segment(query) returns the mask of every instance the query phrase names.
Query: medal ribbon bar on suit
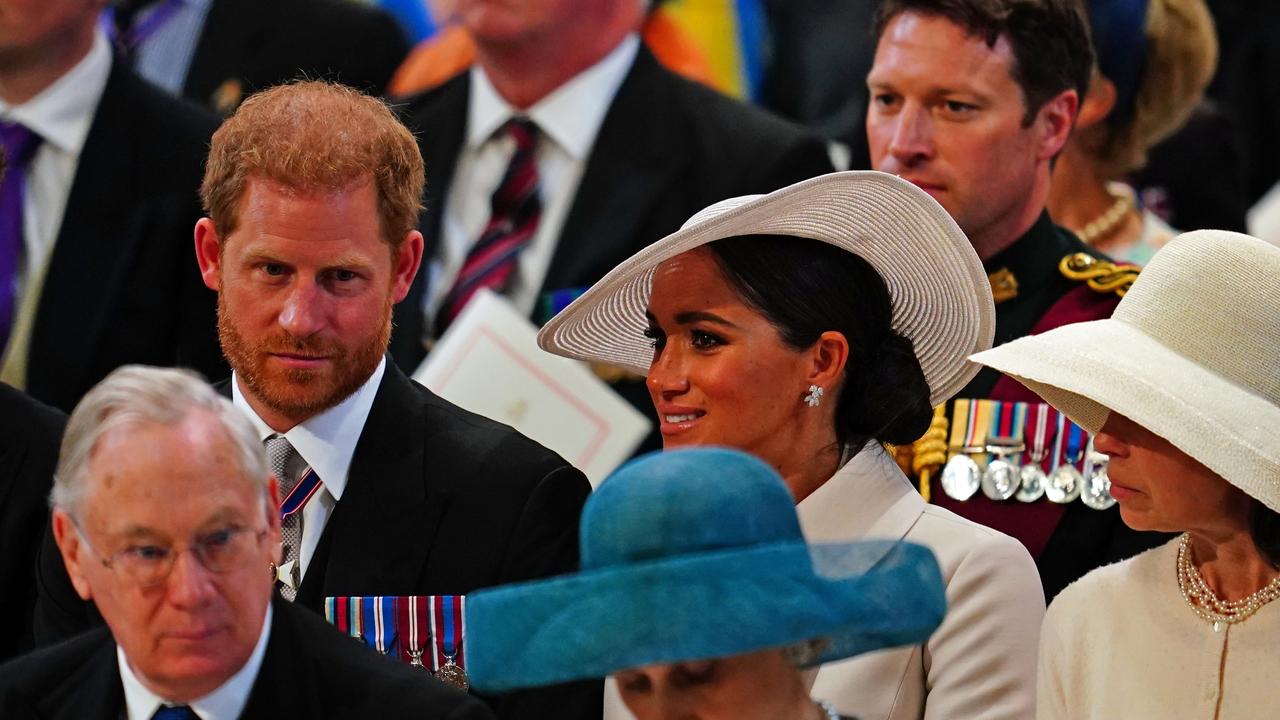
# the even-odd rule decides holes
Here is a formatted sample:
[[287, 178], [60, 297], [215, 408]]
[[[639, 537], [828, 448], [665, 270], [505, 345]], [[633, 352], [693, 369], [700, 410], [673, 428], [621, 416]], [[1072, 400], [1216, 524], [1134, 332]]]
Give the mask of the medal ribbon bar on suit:
[[364, 643], [384, 656], [394, 652], [397, 635], [396, 612], [396, 598], [389, 596], [371, 596], [373, 597], [351, 598], [360, 608], [359, 613], [362, 619], [362, 638]]
[[282, 501], [280, 505], [281, 519], [285, 519], [302, 509], [315, 494], [322, 484], [315, 471], [307, 466], [302, 478], [288, 495]]

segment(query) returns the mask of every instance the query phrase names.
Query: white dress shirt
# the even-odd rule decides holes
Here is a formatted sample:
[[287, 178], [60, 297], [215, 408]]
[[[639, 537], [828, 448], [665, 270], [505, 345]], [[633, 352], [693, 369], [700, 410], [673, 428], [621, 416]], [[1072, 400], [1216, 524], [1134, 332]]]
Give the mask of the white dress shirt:
[[433, 334], [435, 315], [461, 269], [470, 248], [478, 240], [491, 216], [491, 197], [499, 185], [515, 151], [514, 139], [505, 134], [493, 136], [512, 117], [528, 117], [540, 130], [536, 154], [542, 212], [538, 227], [528, 245], [519, 253], [516, 271], [507, 285], [506, 296], [523, 314], [532, 312], [597, 135], [617, 91], [635, 61], [640, 41], [633, 33], [596, 64], [583, 71], [522, 113], [508, 104], [498, 93], [481, 67], [472, 66], [466, 136], [444, 204], [440, 244], [426, 267], [429, 292], [424, 295], [423, 306], [427, 339]]
[[[211, 0], [182, 0], [180, 6], [149, 36], [140, 43], [134, 52], [134, 66], [139, 75], [175, 95], [181, 96], [196, 47], [201, 37]], [[140, 12], [135, 21], [136, 25], [161, 8], [161, 4], [157, 3], [152, 7]]]
[[[272, 609], [269, 603], [256, 646], [244, 666], [210, 694], [184, 704], [189, 706], [201, 720], [236, 720], [242, 713], [259, 672], [264, 657], [272, 622]], [[117, 658], [126, 704], [127, 720], [150, 720], [161, 706], [169, 703], [146, 687], [132, 670], [122, 649], [117, 644]]]
[[[19, 105], [12, 105], [0, 99], [0, 119], [19, 122], [42, 139], [26, 170], [23, 208], [24, 242], [23, 255], [19, 266], [17, 319], [23, 315], [24, 306], [38, 301], [38, 288], [58, 235], [80, 157], [111, 69], [112, 57], [109, 42], [100, 28], [96, 33], [90, 50], [73, 68], [31, 99]], [[30, 328], [15, 326], [9, 345], [26, 348], [26, 338], [19, 340], [19, 334], [28, 335]]]
[[[283, 434], [302, 458], [316, 473], [323, 485], [302, 510], [303, 531], [299, 555], [300, 572], [303, 578], [320, 539], [324, 526], [345, 489], [353, 455], [386, 368], [386, 357], [360, 388], [337, 405], [297, 425]], [[233, 372], [232, 387], [233, 403], [247, 414], [262, 441], [277, 433], [261, 419], [245, 399], [238, 381]]]

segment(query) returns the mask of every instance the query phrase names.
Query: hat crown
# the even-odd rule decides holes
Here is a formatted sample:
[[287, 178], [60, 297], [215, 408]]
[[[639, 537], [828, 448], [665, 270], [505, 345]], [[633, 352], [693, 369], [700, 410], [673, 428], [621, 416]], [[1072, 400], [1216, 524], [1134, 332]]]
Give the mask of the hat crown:
[[610, 476], [587, 500], [581, 525], [581, 560], [584, 571], [772, 543], [803, 541], [791, 494], [772, 467], [743, 452], [721, 448], [694, 448], [649, 454], [627, 464]]
[[[1114, 312], [1113, 318], [1130, 324], [1182, 356], [1276, 405], [1280, 405], [1280, 363], [1275, 349], [1280, 348], [1280, 249], [1250, 236], [1227, 231], [1205, 230], [1184, 233], [1173, 240], [1152, 258]], [[1230, 328], [1229, 335], [1244, 341], [1223, 342], [1225, 328]]]

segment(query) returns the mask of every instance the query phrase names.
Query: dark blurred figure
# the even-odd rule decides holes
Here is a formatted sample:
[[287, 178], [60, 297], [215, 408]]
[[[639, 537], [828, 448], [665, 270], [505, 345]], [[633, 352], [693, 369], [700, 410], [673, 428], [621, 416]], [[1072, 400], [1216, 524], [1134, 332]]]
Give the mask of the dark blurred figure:
[[1280, 72], [1280, 4], [1270, 0], [1207, 0], [1221, 39], [1221, 54], [1218, 72], [1209, 88], [1208, 95], [1218, 102], [1236, 123], [1243, 148], [1247, 177], [1245, 204], [1250, 206], [1280, 180], [1280, 87], [1275, 79]]
[[395, 20], [383, 10], [346, 0], [120, 0], [113, 3], [108, 15], [117, 46], [128, 56], [139, 74], [164, 89], [210, 107], [224, 115], [232, 112], [242, 99], [258, 89], [301, 77], [339, 81], [373, 94], [381, 94], [410, 47]]
[[35, 599], [35, 559], [41, 536], [48, 518], [47, 499], [50, 490], [66, 418], [62, 412], [47, 406], [0, 382], [0, 587], [5, 588], [0, 594], [0, 662], [32, 648], [32, 615]]
[[1217, 229], [1246, 232], [1246, 215], [1251, 205], [1243, 138], [1239, 130], [1241, 122], [1210, 97], [1198, 103], [1182, 128], [1150, 150], [1146, 166], [1133, 175], [1131, 183], [1138, 191], [1143, 205], [1178, 230]]
[[190, 246], [190, 229], [201, 214], [197, 196], [204, 151], [218, 119], [152, 87], [113, 58], [109, 42], [97, 23], [106, 0], [0, 0], [0, 140], [8, 152], [10, 168], [0, 192], [0, 342], [4, 350], [0, 379], [53, 406], [69, 411], [84, 392], [118, 365], [133, 362], [190, 366], [211, 376], [226, 374], [215, 331], [215, 297], [201, 283]]
[[870, 169], [869, 153], [866, 142], [865, 121], [869, 94], [865, 80], [873, 61], [877, 40], [873, 31], [874, 16], [881, 0], [765, 0], [772, 41], [771, 58], [765, 73], [762, 104], [782, 116], [805, 125], [827, 138], [840, 143], [850, 151], [849, 169]]

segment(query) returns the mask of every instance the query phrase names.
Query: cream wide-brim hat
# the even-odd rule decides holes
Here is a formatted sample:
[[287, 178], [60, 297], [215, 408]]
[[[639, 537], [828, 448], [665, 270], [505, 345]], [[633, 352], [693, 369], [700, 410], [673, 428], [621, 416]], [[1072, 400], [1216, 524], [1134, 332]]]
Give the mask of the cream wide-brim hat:
[[965, 235], [946, 211], [929, 194], [893, 175], [872, 171], [850, 171], [814, 177], [765, 195], [744, 196], [721, 201], [695, 214], [680, 230], [650, 245], [617, 266], [544, 326], [538, 336], [539, 346], [553, 354], [620, 367], [640, 375], [648, 373], [654, 350], [643, 334], [648, 326], [646, 314], [654, 271], [664, 261], [711, 242], [737, 236], [765, 234], [793, 236], [825, 242], [855, 254], [870, 263], [886, 283], [891, 300], [893, 328], [911, 340], [936, 406], [951, 397], [975, 375], [979, 368], [966, 359], [970, 354], [991, 347], [995, 326], [994, 302], [986, 272]]
[[1119, 413], [1165, 439], [1272, 510], [1280, 512], [1280, 249], [1247, 235], [1207, 230], [1182, 234], [1156, 253], [1109, 319], [1067, 325], [974, 355], [973, 360], [1012, 376], [1091, 433], [1099, 432], [1111, 412]]

